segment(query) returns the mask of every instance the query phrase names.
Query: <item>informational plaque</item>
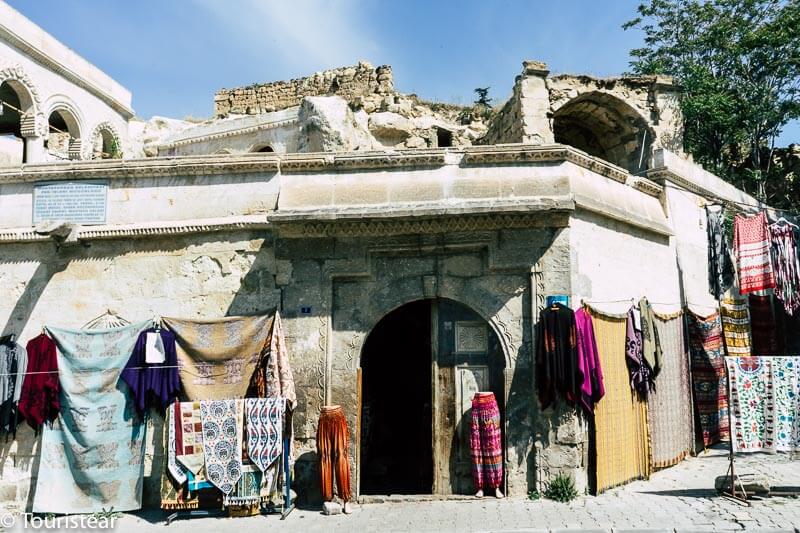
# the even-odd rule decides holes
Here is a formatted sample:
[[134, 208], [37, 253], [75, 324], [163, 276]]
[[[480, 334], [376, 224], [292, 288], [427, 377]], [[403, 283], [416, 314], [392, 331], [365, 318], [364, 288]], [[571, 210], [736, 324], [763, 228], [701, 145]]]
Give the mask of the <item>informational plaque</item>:
[[108, 182], [103, 180], [40, 182], [34, 184], [33, 201], [33, 224], [45, 221], [63, 221], [81, 224], [104, 224], [106, 220], [106, 213], [108, 186]]

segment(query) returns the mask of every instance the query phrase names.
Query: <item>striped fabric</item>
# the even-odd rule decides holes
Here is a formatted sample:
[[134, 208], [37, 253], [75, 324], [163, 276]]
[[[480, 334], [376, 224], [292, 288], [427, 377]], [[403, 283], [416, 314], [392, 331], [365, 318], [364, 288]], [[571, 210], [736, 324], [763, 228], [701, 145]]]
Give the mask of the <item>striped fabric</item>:
[[722, 440], [728, 441], [730, 433], [727, 386], [724, 357], [722, 351], [722, 335], [720, 319], [718, 313], [703, 318], [690, 312], [688, 316], [692, 379], [695, 405], [699, 420], [704, 446], [710, 446]]
[[688, 355], [685, 348], [683, 323], [682, 316], [678, 315], [666, 321], [656, 317], [655, 323], [663, 352], [662, 359], [662, 369], [658, 377], [656, 390], [648, 396], [648, 422], [652, 446], [652, 466], [657, 469], [671, 466], [683, 460], [692, 450], [694, 438]]
[[724, 337], [728, 355], [733, 356], [740, 356], [747, 357], [751, 355], [751, 347], [750, 320], [747, 300], [739, 299], [727, 298], [721, 302], [721, 307], [720, 307], [722, 319]]
[[734, 222], [734, 246], [738, 264], [740, 293], [743, 294], [775, 288], [776, 284], [772, 268], [770, 253], [771, 242], [768, 230], [766, 214], [762, 210], [759, 214], [751, 216], [737, 215]]
[[631, 390], [625, 354], [626, 320], [594, 313], [593, 317], [599, 356], [604, 375], [605, 395], [595, 406], [595, 441], [596, 489], [597, 493], [636, 479], [647, 479], [651, 473], [650, 446], [647, 418], [647, 403], [639, 399], [638, 395]]

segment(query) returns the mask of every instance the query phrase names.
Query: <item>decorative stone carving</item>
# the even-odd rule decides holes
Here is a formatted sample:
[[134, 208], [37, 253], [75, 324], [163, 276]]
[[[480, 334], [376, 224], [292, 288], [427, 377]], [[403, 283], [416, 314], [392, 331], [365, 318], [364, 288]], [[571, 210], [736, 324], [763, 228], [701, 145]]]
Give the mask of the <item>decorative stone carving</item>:
[[484, 353], [488, 351], [488, 333], [486, 324], [482, 322], [456, 321], [455, 328], [455, 335], [456, 353]]

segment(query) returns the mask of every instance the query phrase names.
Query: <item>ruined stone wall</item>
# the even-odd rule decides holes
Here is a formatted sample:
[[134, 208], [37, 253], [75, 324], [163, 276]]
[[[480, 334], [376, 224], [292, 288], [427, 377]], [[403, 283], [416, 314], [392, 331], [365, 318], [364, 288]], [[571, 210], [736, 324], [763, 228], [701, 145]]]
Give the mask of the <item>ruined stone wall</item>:
[[391, 66], [385, 65], [375, 68], [367, 62], [359, 62], [356, 66], [338, 68], [317, 73], [309, 77], [263, 84], [257, 84], [231, 89], [221, 89], [214, 96], [215, 116], [219, 118], [234, 114], [260, 114], [279, 110], [299, 105], [305, 96], [339, 95], [350, 103], [358, 97], [363, 97], [374, 94], [389, 94], [395, 91]]

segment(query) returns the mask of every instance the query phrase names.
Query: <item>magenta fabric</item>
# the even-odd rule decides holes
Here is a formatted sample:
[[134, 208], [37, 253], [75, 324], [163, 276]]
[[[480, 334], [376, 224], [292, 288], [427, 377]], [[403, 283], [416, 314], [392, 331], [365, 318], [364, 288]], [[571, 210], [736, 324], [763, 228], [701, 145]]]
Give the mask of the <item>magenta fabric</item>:
[[121, 375], [122, 379], [129, 385], [133, 393], [137, 410], [140, 414], [145, 412], [150, 405], [163, 413], [167, 406], [177, 398], [181, 387], [177, 359], [175, 336], [173, 332], [162, 328], [160, 334], [165, 352], [165, 362], [158, 364], [150, 364], [146, 362], [146, 334], [159, 331], [153, 328], [140, 333], [130, 358]]
[[599, 355], [596, 343], [592, 319], [590, 313], [582, 308], [575, 313], [575, 317], [577, 333], [577, 350], [578, 358], [577, 365], [581, 375], [579, 403], [588, 414], [593, 413], [594, 406], [605, 394], [602, 369], [600, 364]]

